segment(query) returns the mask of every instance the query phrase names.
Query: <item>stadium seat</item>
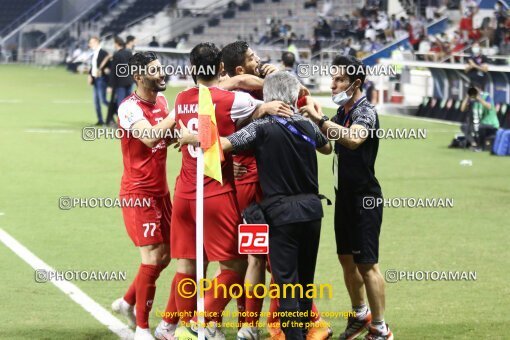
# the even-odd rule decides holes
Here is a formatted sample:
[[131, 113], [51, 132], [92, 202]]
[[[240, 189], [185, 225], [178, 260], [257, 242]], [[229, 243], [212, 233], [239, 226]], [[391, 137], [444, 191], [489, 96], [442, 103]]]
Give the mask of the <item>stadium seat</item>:
[[453, 122], [457, 121], [457, 117], [459, 116], [460, 110], [460, 106], [462, 103], [463, 102], [459, 99], [458, 99], [454, 101], [452, 106], [448, 109], [448, 111], [446, 114], [445, 120], [448, 120]]
[[250, 2], [246, 2], [242, 4], [237, 8], [241, 11], [249, 11], [251, 8]]
[[218, 18], [214, 18], [208, 21], [208, 26], [211, 27], [218, 26], [218, 25], [220, 21]]
[[422, 102], [418, 107], [418, 108], [415, 114], [417, 116], [424, 116], [425, 112], [426, 111], [431, 99], [430, 97], [423, 97]]
[[438, 119], [447, 120], [451, 120], [451, 116], [450, 118], [449, 113], [453, 105], [454, 99], [450, 98], [446, 100], [443, 100], [444, 104], [440, 109], [440, 110], [437, 117]]
[[425, 116], [429, 118], [433, 118], [437, 117], [441, 104], [441, 99], [433, 98], [432, 99], [430, 107], [429, 105], [429, 109], [426, 113]]
[[441, 119], [441, 114], [445, 107], [447, 99], [438, 99], [436, 105], [433, 110], [433, 115], [430, 117], [436, 119]]
[[500, 109], [501, 115], [500, 126], [505, 129], [510, 129], [510, 105], [506, 104], [502, 104]]
[[432, 115], [433, 110], [435, 105], [436, 105], [437, 100], [435, 98], [431, 97], [428, 103], [423, 112], [423, 117], [431, 117]]
[[198, 26], [193, 29], [193, 33], [196, 34], [200, 34], [204, 31], [204, 27], [205, 26], [201, 25], [199, 26]]
[[124, 9], [124, 10], [117, 18], [107, 25], [101, 30], [101, 35], [112, 34], [117, 34], [123, 31], [126, 25], [142, 17], [147, 17], [147, 14], [155, 14], [160, 11], [166, 6], [171, 5], [176, 3], [176, 0], [169, 1], [165, 0], [135, 0], [131, 5]]
[[225, 19], [229, 19], [234, 18], [236, 13], [235, 10], [231, 9], [228, 10], [223, 13], [223, 18]]

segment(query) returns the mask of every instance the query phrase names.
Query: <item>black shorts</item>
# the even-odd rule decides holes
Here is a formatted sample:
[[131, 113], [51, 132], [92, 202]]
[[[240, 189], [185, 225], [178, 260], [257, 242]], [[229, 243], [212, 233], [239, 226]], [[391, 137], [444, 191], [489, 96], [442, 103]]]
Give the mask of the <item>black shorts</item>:
[[378, 263], [379, 243], [379, 237], [382, 223], [383, 203], [376, 206], [372, 204], [381, 195], [365, 194], [338, 191], [336, 195], [334, 220], [337, 251], [338, 255], [353, 255], [354, 263], [365, 264], [371, 264]]

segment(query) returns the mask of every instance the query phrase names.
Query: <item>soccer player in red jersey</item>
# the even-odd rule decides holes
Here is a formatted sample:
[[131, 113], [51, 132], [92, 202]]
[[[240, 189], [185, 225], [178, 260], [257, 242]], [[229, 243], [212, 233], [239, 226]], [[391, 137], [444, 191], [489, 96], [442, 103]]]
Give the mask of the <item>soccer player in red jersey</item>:
[[[234, 77], [238, 75], [247, 74], [258, 76], [260, 77], [268, 75], [279, 70], [276, 66], [269, 64], [260, 65], [260, 59], [245, 41], [237, 41], [227, 45], [222, 50], [222, 58], [225, 70], [229, 77]], [[240, 169], [236, 174], [235, 182], [237, 191], [236, 197], [241, 211], [245, 209], [250, 204], [261, 199], [261, 192], [258, 180], [256, 162], [253, 152], [237, 154], [233, 156], [234, 162], [238, 164]], [[237, 89], [246, 92], [256, 99], [262, 100], [262, 87], [259, 90], [249, 91], [242, 89]]]
[[172, 207], [166, 177], [167, 143], [163, 136], [175, 127], [175, 120], [169, 116], [168, 102], [160, 92], [166, 89], [165, 76], [162, 71], [161, 64], [153, 52], [135, 53], [128, 63], [137, 87], [136, 91], [124, 100], [118, 108], [119, 124], [124, 133], [121, 140], [124, 170], [121, 183], [120, 197], [128, 199], [150, 199], [150, 206], [141, 206], [123, 207], [122, 211], [126, 229], [135, 246], [139, 248], [141, 256], [141, 263], [137, 276], [124, 296], [113, 302], [111, 309], [128, 317], [131, 322], [136, 321], [135, 339], [153, 339], [149, 327], [148, 320], [156, 289], [155, 283], [161, 272], [170, 263], [170, 223]]
[[[242, 284], [246, 263], [245, 257], [237, 252], [238, 240], [237, 229], [241, 221], [241, 217], [235, 194], [232, 157], [227, 154], [222, 165], [223, 185], [208, 177], [204, 177], [204, 257], [206, 262], [216, 261], [220, 263], [220, 273], [216, 278], [217, 285], [222, 284], [228, 288], [234, 284]], [[191, 65], [196, 67], [197, 72], [193, 76], [196, 83], [208, 87], [211, 93], [219, 135], [227, 136], [236, 131], [236, 125], [245, 123], [269, 113], [287, 116], [292, 114], [290, 107], [282, 102], [263, 103], [244, 93], [224, 90], [218, 87], [221, 64], [221, 52], [213, 43], [202, 43], [193, 48], [190, 55]], [[178, 286], [184, 280], [195, 280], [196, 267], [195, 248], [196, 227], [195, 226], [197, 150], [192, 145], [181, 146], [182, 158], [182, 167], [176, 182], [171, 227], [171, 258], [177, 258], [177, 272], [174, 279]], [[198, 123], [198, 87], [194, 87], [181, 92], [177, 95], [174, 108], [177, 122], [196, 132]], [[213, 288], [205, 293], [205, 309], [207, 313], [217, 312], [218, 317], [230, 300], [230, 296], [215, 296]], [[188, 297], [178, 293], [175, 296], [178, 310], [182, 317], [181, 321], [188, 323], [191, 318], [186, 316], [192, 314], [196, 309], [196, 296]], [[206, 338], [211, 339], [224, 339], [224, 335], [218, 327], [219, 318], [206, 317]], [[178, 329], [174, 335], [178, 338], [183, 331], [186, 336], [193, 336], [194, 322], [191, 329], [184, 327]], [[215, 73], [199, 72], [213, 69]]]
[[[245, 151], [237, 154], [233, 155], [236, 192], [236, 198], [241, 212], [252, 203], [261, 201], [262, 194], [258, 178], [256, 160], [252, 151]], [[260, 59], [254, 51], [243, 41], [236, 41], [225, 46], [222, 50], [222, 60], [224, 64], [225, 71], [229, 77], [233, 77], [244, 74], [249, 74], [261, 77], [279, 70], [274, 65], [266, 64], [260, 67]], [[238, 333], [238, 337], [243, 338], [253, 338], [258, 339], [259, 335], [259, 331], [256, 325], [262, 309], [263, 302], [263, 298], [257, 298], [253, 292], [248, 292], [237, 300], [239, 312], [245, 312], [248, 317], [244, 318], [240, 316], [238, 322], [244, 324]], [[244, 281], [253, 285], [261, 283], [265, 283], [265, 255], [248, 255], [248, 265]], [[259, 90], [245, 91], [258, 100], [262, 100], [262, 86]], [[263, 292], [259, 292], [258, 296], [262, 296]]]

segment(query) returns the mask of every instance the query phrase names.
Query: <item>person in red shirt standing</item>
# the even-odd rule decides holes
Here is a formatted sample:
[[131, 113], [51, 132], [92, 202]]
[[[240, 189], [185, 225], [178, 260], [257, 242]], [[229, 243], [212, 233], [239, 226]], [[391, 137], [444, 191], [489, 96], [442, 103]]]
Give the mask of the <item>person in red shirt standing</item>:
[[[236, 192], [236, 198], [241, 212], [251, 204], [262, 200], [262, 193], [259, 182], [256, 161], [253, 151], [244, 151], [233, 155]], [[262, 78], [278, 70], [274, 65], [268, 64], [261, 65], [260, 59], [245, 41], [236, 41], [225, 46], [222, 50], [222, 60], [224, 64], [225, 71], [229, 77], [233, 77], [243, 74], [250, 74]], [[245, 293], [238, 301], [238, 310], [241, 312], [246, 311], [247, 318], [240, 316], [238, 322], [243, 325], [238, 334], [238, 338], [259, 338], [259, 331], [256, 325], [261, 313], [263, 302], [263, 298], [257, 298], [253, 292]], [[265, 255], [254, 255], [248, 255], [248, 265], [245, 276], [244, 281], [254, 286], [261, 283], [265, 284]], [[257, 91], [245, 91], [253, 97], [262, 101], [262, 87]], [[261, 296], [262, 292], [256, 294]]]
[[[224, 285], [228, 288], [234, 284], [242, 284], [246, 263], [245, 257], [238, 253], [238, 226], [241, 222], [241, 216], [235, 193], [232, 156], [226, 154], [222, 166], [223, 184], [204, 176], [204, 262], [216, 261], [220, 263], [220, 272], [213, 284]], [[236, 131], [236, 124], [243, 124], [269, 113], [287, 116], [293, 114], [289, 106], [282, 102], [263, 103], [246, 93], [228, 91], [218, 87], [221, 70], [221, 52], [213, 43], [201, 43], [193, 48], [190, 55], [191, 66], [197, 68], [193, 78], [197, 84], [208, 87], [213, 101], [219, 135], [227, 136]], [[198, 150], [192, 145], [181, 146], [182, 158], [182, 167], [176, 182], [174, 198], [174, 207], [171, 223], [171, 256], [178, 259], [177, 270], [174, 280], [179, 287], [182, 281], [195, 280], [196, 266], [196, 251], [195, 247], [196, 229], [195, 213], [196, 205], [196, 159]], [[177, 95], [174, 108], [176, 120], [191, 131], [197, 131], [198, 121], [198, 100], [199, 90], [197, 86], [181, 92]], [[230, 296], [215, 296], [213, 288], [205, 293], [205, 306], [207, 327], [205, 331], [208, 339], [224, 339], [224, 334], [217, 328], [222, 311], [230, 300]], [[196, 296], [188, 297], [176, 292], [175, 297], [181, 321], [188, 324], [196, 308]], [[176, 337], [193, 337], [196, 323], [191, 323], [191, 327], [181, 327], [174, 333]], [[207, 317], [213, 312], [217, 312], [218, 318]], [[206, 71], [213, 69], [212, 75]]]
[[111, 309], [126, 316], [131, 323], [136, 322], [135, 339], [153, 339], [149, 327], [148, 320], [156, 289], [155, 283], [161, 272], [170, 263], [170, 223], [172, 208], [166, 176], [167, 139], [163, 138], [175, 125], [175, 120], [169, 116], [168, 102], [160, 92], [166, 89], [165, 76], [157, 56], [153, 52], [135, 53], [128, 62], [137, 86], [136, 91], [125, 99], [118, 108], [119, 124], [123, 134], [121, 140], [124, 170], [121, 182], [120, 197], [128, 202], [140, 202], [149, 201], [148, 206], [133, 205], [123, 207], [122, 211], [126, 229], [135, 246], [140, 249], [141, 263], [137, 276], [124, 296], [113, 302]]

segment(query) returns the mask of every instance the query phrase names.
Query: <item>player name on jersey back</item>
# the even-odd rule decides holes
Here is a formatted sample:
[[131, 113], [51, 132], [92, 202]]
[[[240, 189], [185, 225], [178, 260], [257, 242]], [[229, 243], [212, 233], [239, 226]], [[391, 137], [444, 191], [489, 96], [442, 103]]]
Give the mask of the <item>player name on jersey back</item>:
[[[255, 99], [246, 93], [225, 90], [215, 87], [209, 87], [215, 111], [216, 124], [218, 129], [219, 135], [225, 137], [235, 132], [236, 128], [235, 120], [249, 118], [262, 102]], [[177, 179], [175, 190], [175, 195], [187, 199], [196, 199], [196, 159], [199, 151], [194, 145], [186, 145], [181, 147], [182, 157], [182, 164], [180, 173]], [[179, 126], [181, 122], [186, 126], [189, 131], [197, 132], [198, 128], [198, 97], [199, 91], [197, 86], [183, 91], [178, 94], [175, 103], [174, 109], [176, 113], [176, 120]], [[224, 162], [222, 162], [222, 170], [223, 184], [206, 176], [204, 178], [204, 197], [209, 197], [234, 190], [233, 166], [231, 154], [226, 153]]]

